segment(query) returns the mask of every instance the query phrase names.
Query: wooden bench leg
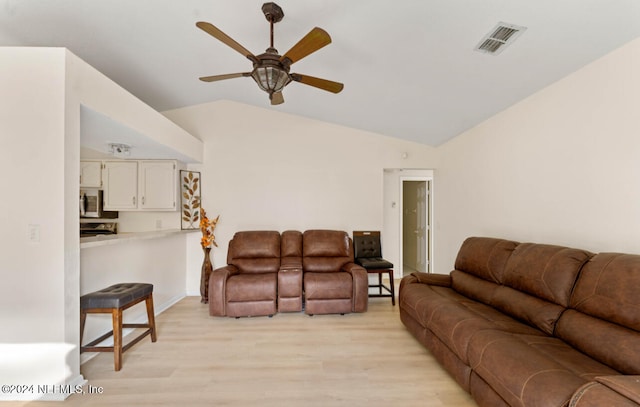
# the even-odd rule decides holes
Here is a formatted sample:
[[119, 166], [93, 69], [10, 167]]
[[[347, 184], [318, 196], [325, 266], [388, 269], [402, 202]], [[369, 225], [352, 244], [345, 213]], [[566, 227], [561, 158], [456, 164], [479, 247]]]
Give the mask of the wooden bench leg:
[[156, 342], [156, 332], [154, 312], [153, 299], [153, 297], [151, 293], [145, 300], [148, 318], [149, 330], [150, 328], [152, 342]]
[[113, 347], [114, 357], [114, 367], [115, 371], [120, 371], [122, 364], [122, 308], [112, 309], [113, 329], [113, 337], [114, 343]]

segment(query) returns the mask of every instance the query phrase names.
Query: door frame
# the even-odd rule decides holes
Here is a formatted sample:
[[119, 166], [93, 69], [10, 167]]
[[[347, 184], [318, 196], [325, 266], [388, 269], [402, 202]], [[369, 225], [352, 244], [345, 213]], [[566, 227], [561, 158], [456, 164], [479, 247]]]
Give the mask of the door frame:
[[434, 176], [422, 176], [410, 175], [406, 176], [402, 175], [399, 178], [399, 196], [400, 206], [398, 224], [399, 222], [399, 275], [401, 279], [404, 275], [404, 245], [403, 238], [404, 228], [403, 224], [404, 210], [404, 198], [403, 194], [405, 181], [423, 181], [429, 183], [427, 202], [425, 219], [427, 220], [427, 236], [425, 249], [427, 254], [427, 272], [432, 273], [434, 268], [433, 253], [433, 221], [434, 215], [433, 200]]

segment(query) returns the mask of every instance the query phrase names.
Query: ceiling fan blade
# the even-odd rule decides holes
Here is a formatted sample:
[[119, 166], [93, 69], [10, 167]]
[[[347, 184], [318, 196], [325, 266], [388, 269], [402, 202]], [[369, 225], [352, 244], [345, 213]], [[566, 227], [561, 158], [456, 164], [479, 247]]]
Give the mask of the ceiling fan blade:
[[278, 105], [284, 103], [284, 98], [282, 92], [274, 92], [270, 97], [271, 101], [271, 105]]
[[343, 90], [344, 86], [342, 83], [332, 81], [301, 74], [294, 73], [290, 75], [292, 80], [311, 86], [327, 91], [334, 93], [338, 93]]
[[211, 82], [223, 80], [246, 76], [250, 76], [252, 74], [250, 73], [234, 73], [232, 74], [227, 74], [217, 75], [202, 77], [198, 78], [202, 81], [209, 82]]
[[280, 58], [280, 61], [284, 63], [287, 59], [289, 65], [294, 63], [327, 45], [331, 43], [331, 39], [328, 33], [321, 28], [315, 27], [304, 37]]
[[210, 23], [201, 21], [196, 23], [197, 27], [208, 33], [217, 39], [246, 57], [253, 61], [257, 61], [256, 57], [252, 53], [219, 29]]

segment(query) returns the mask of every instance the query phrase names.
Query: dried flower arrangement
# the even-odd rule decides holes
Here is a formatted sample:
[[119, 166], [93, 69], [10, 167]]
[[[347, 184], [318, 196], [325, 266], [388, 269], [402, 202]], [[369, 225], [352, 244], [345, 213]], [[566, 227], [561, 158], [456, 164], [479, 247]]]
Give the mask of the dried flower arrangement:
[[212, 245], [217, 247], [218, 246], [215, 240], [214, 231], [220, 216], [219, 214], [215, 219], [211, 220], [208, 218], [204, 209], [205, 208], [200, 208], [201, 215], [200, 222], [200, 229], [202, 233], [201, 244], [203, 249], [212, 247]]

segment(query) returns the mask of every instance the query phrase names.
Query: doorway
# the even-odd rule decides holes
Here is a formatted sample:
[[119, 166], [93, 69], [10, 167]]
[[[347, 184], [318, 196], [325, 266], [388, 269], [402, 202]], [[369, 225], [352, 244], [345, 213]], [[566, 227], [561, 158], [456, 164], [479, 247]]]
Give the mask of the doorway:
[[401, 248], [402, 276], [408, 275], [415, 271], [430, 273], [432, 268], [431, 255], [431, 220], [432, 216], [431, 205], [431, 179], [426, 177], [401, 177]]

